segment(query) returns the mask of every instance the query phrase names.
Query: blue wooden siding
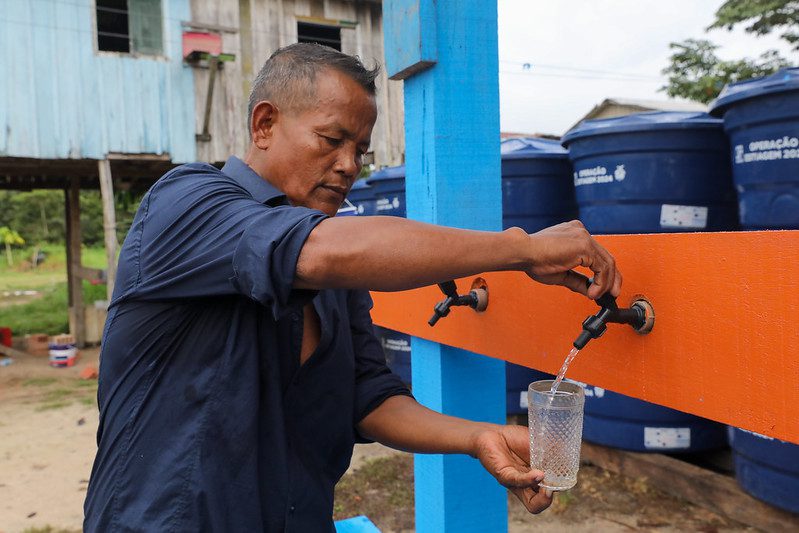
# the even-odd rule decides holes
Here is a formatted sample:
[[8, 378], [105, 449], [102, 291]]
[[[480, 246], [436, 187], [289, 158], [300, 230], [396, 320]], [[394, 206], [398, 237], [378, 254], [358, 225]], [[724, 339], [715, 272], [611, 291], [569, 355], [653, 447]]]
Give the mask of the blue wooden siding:
[[52, 159], [71, 158], [103, 159], [109, 152], [134, 154], [139, 153], [169, 154], [174, 162], [192, 161], [196, 158], [193, 73], [191, 68], [182, 64], [180, 21], [191, 20], [189, 0], [163, 0], [164, 57], [141, 57], [105, 52], [97, 53], [93, 23], [95, 2], [91, 0], [0, 0], [0, 156]]

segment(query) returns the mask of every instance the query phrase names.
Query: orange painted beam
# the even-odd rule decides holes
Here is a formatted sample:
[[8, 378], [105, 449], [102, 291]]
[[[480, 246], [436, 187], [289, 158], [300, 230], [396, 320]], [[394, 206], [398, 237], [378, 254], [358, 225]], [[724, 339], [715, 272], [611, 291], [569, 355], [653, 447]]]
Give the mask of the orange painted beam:
[[[603, 338], [592, 340], [572, 364], [568, 376], [603, 388], [799, 444], [799, 266], [799, 231], [743, 232], [597, 236], [614, 255], [625, 279], [618, 305], [627, 307], [635, 294], [643, 294], [654, 306], [656, 317], [654, 329], [649, 335], [637, 335], [628, 325], [610, 324]], [[435, 303], [443, 298], [437, 287], [394, 293], [373, 293], [375, 304], [372, 314], [375, 323], [409, 334], [556, 374], [579, 331], [584, 318], [598, 310], [596, 304], [563, 288], [539, 285], [520, 272], [485, 273], [491, 299], [487, 311], [479, 314], [468, 308], [456, 308], [433, 328], [426, 325]], [[469, 290], [471, 279], [457, 281], [461, 294]]]

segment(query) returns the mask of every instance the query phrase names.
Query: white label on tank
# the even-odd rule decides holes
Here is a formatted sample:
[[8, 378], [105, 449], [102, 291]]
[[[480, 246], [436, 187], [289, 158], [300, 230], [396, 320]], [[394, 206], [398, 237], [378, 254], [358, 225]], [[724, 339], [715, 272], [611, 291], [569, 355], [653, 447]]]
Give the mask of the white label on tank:
[[734, 155], [734, 164], [738, 165], [750, 163], [765, 162], [789, 159], [799, 159], [799, 137], [785, 135], [779, 138], [761, 139], [753, 140], [746, 144], [736, 144], [733, 149]]
[[398, 197], [394, 197], [393, 199], [387, 198], [378, 198], [376, 202], [376, 210], [379, 211], [391, 210], [399, 208], [400, 203]]
[[707, 227], [708, 208], [701, 206], [690, 206], [663, 204], [661, 208], [660, 226], [664, 228], [690, 228], [703, 229]]
[[644, 446], [648, 449], [686, 449], [690, 447], [690, 428], [672, 428], [644, 427]]
[[523, 391], [521, 392], [520, 393], [520, 400], [519, 402], [520, 408], [525, 409], [528, 407], [528, 395], [527, 391]]
[[411, 348], [409, 342], [404, 339], [400, 339], [384, 338], [383, 346], [386, 349], [398, 352], [410, 352]]
[[612, 183], [616, 178], [616, 181], [622, 181], [626, 176], [626, 171], [623, 165], [618, 165], [615, 170], [610, 171], [607, 167], [600, 165], [595, 167], [579, 169], [574, 172], [574, 183], [575, 187], [607, 183]]

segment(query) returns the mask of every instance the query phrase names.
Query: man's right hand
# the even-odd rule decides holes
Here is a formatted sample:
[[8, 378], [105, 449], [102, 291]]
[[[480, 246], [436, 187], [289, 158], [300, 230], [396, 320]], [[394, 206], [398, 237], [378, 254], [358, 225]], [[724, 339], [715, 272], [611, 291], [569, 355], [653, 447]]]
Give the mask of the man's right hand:
[[[616, 268], [615, 260], [608, 251], [592, 238], [581, 222], [575, 220], [570, 222], [559, 224], [529, 235], [531, 246], [530, 265], [525, 272], [534, 280], [544, 284], [565, 286], [571, 290], [587, 296], [595, 300], [608, 291], [615, 297], [619, 294], [622, 282], [621, 274]], [[594, 282], [588, 288], [587, 277], [572, 270], [579, 266], [589, 268], [594, 274]]]

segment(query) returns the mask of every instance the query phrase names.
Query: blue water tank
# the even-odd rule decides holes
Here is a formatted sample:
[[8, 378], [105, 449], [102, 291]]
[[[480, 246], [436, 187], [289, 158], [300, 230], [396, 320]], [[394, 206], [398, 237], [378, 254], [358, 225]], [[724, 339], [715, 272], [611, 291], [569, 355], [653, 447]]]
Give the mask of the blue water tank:
[[741, 429], [729, 427], [729, 442], [733, 452], [736, 477], [740, 485], [750, 494], [773, 505], [794, 513], [799, 513], [799, 446], [776, 439]]
[[[577, 212], [568, 153], [557, 141], [537, 138], [516, 138], [503, 141], [500, 148], [501, 158], [503, 228], [519, 227], [531, 234], [550, 226], [576, 218]], [[508, 414], [527, 414], [527, 391], [530, 383], [538, 380], [553, 379], [552, 375], [511, 363], [506, 363], [506, 401]]]
[[[725, 129], [730, 139], [733, 176], [738, 193], [741, 222], [744, 229], [799, 229], [799, 67], [782, 70], [770, 76], [728, 85], [711, 105], [711, 113], [723, 117]], [[735, 428], [730, 428], [730, 442], [733, 452], [737, 479], [742, 488], [754, 496], [783, 509], [799, 513], [799, 446]]]
[[663, 407], [583, 383], [571, 380], [585, 389], [585, 401], [583, 431], [583, 438], [588, 441], [621, 449], [643, 452], [659, 452], [674, 453], [699, 451], [724, 447], [726, 443], [725, 426], [699, 417]]
[[[525, 138], [504, 141], [501, 146], [502, 160], [503, 228], [517, 226], [531, 233], [575, 217], [576, 211], [567, 152], [557, 142], [540, 139]], [[384, 169], [372, 175], [367, 181], [375, 193], [376, 204], [375, 215], [406, 216], [405, 191], [405, 166]], [[542, 379], [552, 379], [551, 375], [507, 362], [506, 367], [506, 401], [508, 414], [527, 414], [527, 390], [529, 383]], [[387, 361], [394, 372], [410, 382], [410, 351], [409, 336], [383, 328], [376, 328], [387, 355]]]
[[387, 366], [391, 369], [393, 373], [399, 376], [404, 383], [411, 384], [412, 380], [411, 369], [411, 355], [410, 336], [400, 332], [379, 326], [375, 326], [375, 334], [380, 341], [385, 354]]
[[375, 200], [375, 210], [373, 214], [377, 215], [406, 217], [405, 194], [405, 166], [403, 166], [389, 167], [380, 170], [372, 174], [367, 180], [367, 184], [372, 187]]
[[[339, 211], [338, 215], [347, 214], [368, 216], [374, 214], [375, 204], [374, 190], [365, 182], [367, 181], [362, 179], [355, 182], [348, 196], [344, 206]], [[341, 213], [344, 209], [348, 213]]]
[[[653, 112], [608, 119], [585, 121], [563, 138], [574, 167], [573, 175], [580, 218], [591, 232], [603, 234], [717, 230], [732, 230], [737, 228], [737, 212], [729, 167], [728, 149], [720, 121], [702, 113]], [[673, 452], [691, 452], [723, 447], [727, 444], [724, 426], [708, 420], [629, 397], [586, 384], [583, 436], [588, 441], [632, 451]]]
[[799, 68], [788, 68], [766, 77], [728, 85], [711, 105], [711, 114], [723, 116], [724, 126], [730, 140], [733, 177], [738, 193], [741, 224], [744, 229], [799, 229]]
[[[386, 167], [374, 173], [366, 180], [373, 194], [373, 215], [406, 217], [405, 192], [405, 165], [393, 167]], [[386, 328], [376, 326], [375, 331], [383, 346], [389, 368], [407, 384], [411, 384], [411, 358], [410, 339], [409, 335]]]
[[631, 233], [728, 230], [737, 228], [737, 209], [729, 162], [729, 149], [721, 121], [704, 113], [692, 112], [652, 112], [607, 119], [585, 120], [564, 136], [563, 143], [569, 150], [569, 156], [573, 164], [573, 179], [580, 218], [591, 233]]
[[337, 211], [336, 216], [354, 216], [359, 214], [357, 206], [353, 200], [360, 196], [369, 194], [369, 187], [361, 180], [354, 183], [344, 202]]
[[556, 224], [577, 218], [577, 209], [571, 177], [571, 167], [568, 157], [568, 153], [557, 141], [535, 138], [518, 138], [505, 140], [501, 144], [502, 202], [503, 212], [503, 228], [520, 227], [529, 233], [533, 233]]
[[[347, 198], [347, 203], [338, 211], [337, 216], [348, 215], [368, 216], [376, 214], [376, 205], [379, 199], [381, 206], [390, 205], [390, 209], [382, 208], [380, 214], [390, 214], [404, 217], [404, 167], [395, 167], [381, 170], [373, 174], [365, 180], [359, 180], [353, 186]], [[375, 326], [375, 333], [381, 343], [385, 353], [387, 366], [406, 383], [411, 383], [410, 360], [410, 337], [405, 334], [377, 326]], [[390, 197], [388, 203], [385, 198], [393, 192], [399, 193]], [[393, 204], [395, 200], [398, 205], [395, 209]], [[373, 187], [370, 182], [378, 185]]]

